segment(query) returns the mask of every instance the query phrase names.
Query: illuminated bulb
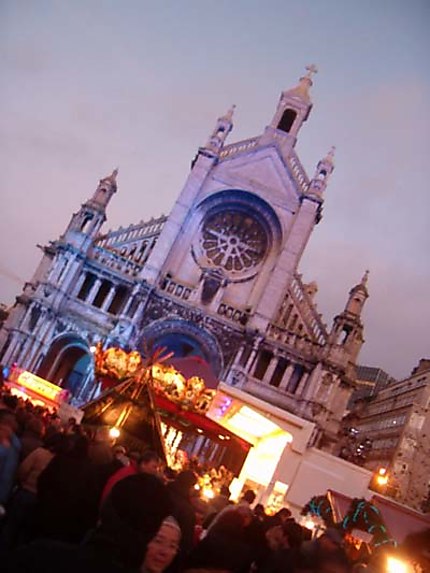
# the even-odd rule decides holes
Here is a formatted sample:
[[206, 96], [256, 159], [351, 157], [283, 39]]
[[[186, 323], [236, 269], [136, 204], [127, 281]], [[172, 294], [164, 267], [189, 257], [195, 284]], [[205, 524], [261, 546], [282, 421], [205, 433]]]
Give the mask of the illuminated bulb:
[[313, 530], [315, 528], [315, 524], [313, 520], [312, 520], [309, 519], [304, 522], [304, 527], [306, 527], [308, 529]]
[[202, 492], [203, 496], [207, 498], [208, 499], [212, 499], [216, 496], [215, 495], [212, 489], [206, 488], [204, 488]]
[[109, 432], [110, 437], [115, 439], [119, 437], [121, 432], [120, 433], [120, 429], [116, 427], [114, 427], [110, 429]]
[[386, 569], [387, 573], [407, 573], [410, 569], [407, 563], [397, 558], [388, 555], [387, 560], [387, 564]]
[[89, 349], [92, 354], [94, 354], [96, 351], [96, 346], [90, 346], [90, 348]]
[[194, 486], [194, 489], [198, 491], [199, 489], [200, 491], [200, 486], [197, 482]]

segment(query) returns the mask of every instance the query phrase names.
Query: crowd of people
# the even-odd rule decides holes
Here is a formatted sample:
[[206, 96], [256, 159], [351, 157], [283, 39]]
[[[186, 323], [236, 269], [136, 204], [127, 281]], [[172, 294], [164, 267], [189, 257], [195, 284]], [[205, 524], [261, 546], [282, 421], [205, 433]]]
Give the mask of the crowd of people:
[[261, 504], [255, 504], [255, 492], [246, 490], [238, 503], [231, 503], [229, 490], [225, 486], [210, 500], [201, 499], [197, 486], [197, 475], [193, 468], [176, 473], [164, 467], [157, 453], [151, 450], [129, 451], [122, 445], [112, 444], [103, 429], [93, 432], [86, 430], [72, 418], [63, 423], [56, 414], [4, 392], [0, 396], [0, 570], [10, 573], [51, 573], [59, 571], [67, 573], [205, 573], [349, 573], [355, 567], [345, 550], [343, 537], [337, 529], [328, 529], [318, 539], [311, 539], [311, 532], [295, 521], [288, 509], [284, 508], [274, 515], [268, 515]]

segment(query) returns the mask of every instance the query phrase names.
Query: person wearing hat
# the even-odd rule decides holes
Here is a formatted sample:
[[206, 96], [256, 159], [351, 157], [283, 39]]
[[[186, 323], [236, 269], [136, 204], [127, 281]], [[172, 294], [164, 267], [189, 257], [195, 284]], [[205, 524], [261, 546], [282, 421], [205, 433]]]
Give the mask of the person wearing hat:
[[172, 516], [168, 516], [162, 523], [160, 528], [148, 544], [143, 563], [140, 569], [140, 573], [163, 573], [171, 564], [178, 553], [181, 536], [181, 530], [176, 520]]

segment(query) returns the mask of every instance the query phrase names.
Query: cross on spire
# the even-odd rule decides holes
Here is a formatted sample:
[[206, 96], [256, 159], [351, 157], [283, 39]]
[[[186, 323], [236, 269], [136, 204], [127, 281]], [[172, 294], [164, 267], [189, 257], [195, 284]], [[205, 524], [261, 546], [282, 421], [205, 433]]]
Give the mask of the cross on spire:
[[318, 71], [317, 67], [313, 64], [309, 65], [308, 64], [305, 68], [307, 71], [307, 73], [305, 77], [311, 80], [312, 80], [312, 75], [316, 74]]

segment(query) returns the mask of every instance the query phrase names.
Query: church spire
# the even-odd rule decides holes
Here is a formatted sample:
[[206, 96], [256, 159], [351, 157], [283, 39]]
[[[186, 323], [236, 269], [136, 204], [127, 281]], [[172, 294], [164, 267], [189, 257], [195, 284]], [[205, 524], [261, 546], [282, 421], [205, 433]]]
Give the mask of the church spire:
[[355, 361], [364, 341], [363, 334], [363, 324], [361, 319], [361, 315], [365, 302], [369, 296], [367, 284], [369, 272], [367, 269], [360, 282], [350, 290], [348, 299], [344, 311], [339, 315], [335, 317], [331, 335], [331, 339], [334, 344], [343, 346], [350, 356], [351, 361]]
[[106, 219], [106, 208], [113, 195], [117, 190], [117, 182], [118, 168], [115, 168], [111, 174], [101, 179], [91, 199], [87, 200], [73, 216], [62, 238], [67, 241], [82, 249], [88, 249], [92, 241], [97, 235]]
[[91, 203], [95, 204], [101, 208], [105, 209], [114, 193], [117, 191], [117, 183], [116, 179], [118, 174], [118, 168], [115, 168], [111, 174], [105, 177], [100, 180], [97, 188], [90, 202]]
[[233, 127], [233, 117], [236, 106], [234, 104], [226, 113], [217, 120], [215, 127], [206, 145], [205, 144], [205, 149], [211, 151], [217, 155], [223, 146], [228, 135], [231, 131]]
[[282, 92], [274, 117], [271, 123], [271, 127], [280, 131], [291, 135], [296, 138], [300, 127], [307, 118], [312, 107], [312, 102], [310, 96], [309, 91], [313, 84], [312, 76], [318, 72], [316, 66], [312, 64], [306, 67], [307, 73], [301, 77], [298, 84], [294, 87], [286, 91]]

